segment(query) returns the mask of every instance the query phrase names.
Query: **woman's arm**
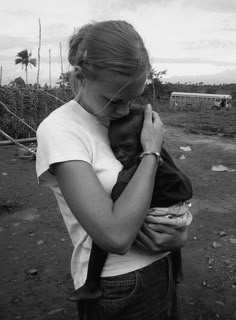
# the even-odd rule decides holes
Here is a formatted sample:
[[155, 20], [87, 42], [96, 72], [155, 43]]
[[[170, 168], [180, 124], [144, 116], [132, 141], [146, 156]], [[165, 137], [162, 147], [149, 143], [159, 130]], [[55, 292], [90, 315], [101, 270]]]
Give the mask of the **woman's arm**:
[[[155, 156], [151, 155], [143, 158], [137, 170], [124, 191], [114, 204], [103, 188], [92, 168], [88, 163], [81, 161], [72, 161], [59, 163], [53, 165], [53, 170], [63, 195], [68, 205], [76, 218], [83, 227], [97, 244], [107, 251], [122, 254], [128, 251], [134, 240], [147, 214], [151, 199], [157, 165]], [[142, 132], [142, 141], [144, 150], [160, 152], [164, 136], [164, 130], [162, 122], [157, 114], [153, 116], [151, 108], [145, 111], [144, 126]]]

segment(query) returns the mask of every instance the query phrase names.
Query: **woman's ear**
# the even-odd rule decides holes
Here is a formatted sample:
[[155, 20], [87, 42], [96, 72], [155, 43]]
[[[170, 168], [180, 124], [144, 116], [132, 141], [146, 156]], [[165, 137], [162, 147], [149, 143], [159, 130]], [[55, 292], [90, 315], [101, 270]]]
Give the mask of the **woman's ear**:
[[75, 77], [80, 80], [83, 80], [84, 79], [84, 75], [83, 70], [81, 66], [75, 66], [74, 70], [75, 74]]

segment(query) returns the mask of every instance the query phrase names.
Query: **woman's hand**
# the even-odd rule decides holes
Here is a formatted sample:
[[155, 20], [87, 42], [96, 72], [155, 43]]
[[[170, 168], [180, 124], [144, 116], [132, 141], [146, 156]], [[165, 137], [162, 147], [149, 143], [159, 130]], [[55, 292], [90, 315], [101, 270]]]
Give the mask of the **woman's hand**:
[[154, 253], [171, 251], [180, 248], [184, 246], [187, 240], [188, 235], [188, 231], [187, 227], [179, 229], [175, 229], [171, 227], [165, 225], [159, 224], [151, 224], [144, 222], [138, 234], [134, 243], [139, 247]]
[[142, 130], [141, 135], [141, 142], [143, 149], [144, 153], [145, 151], [152, 152], [158, 152], [160, 153], [162, 147], [165, 134], [165, 131], [164, 126], [159, 116], [156, 112], [152, 111], [152, 107], [149, 103], [146, 107], [144, 114], [144, 121]]

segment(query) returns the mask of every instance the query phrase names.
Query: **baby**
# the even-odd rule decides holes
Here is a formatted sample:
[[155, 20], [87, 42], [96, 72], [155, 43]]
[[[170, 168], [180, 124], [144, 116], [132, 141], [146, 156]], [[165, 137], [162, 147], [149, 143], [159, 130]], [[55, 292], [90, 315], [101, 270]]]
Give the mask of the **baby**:
[[[190, 180], [177, 168], [167, 151], [162, 146], [161, 154], [162, 164], [158, 166], [156, 175], [150, 208], [156, 208], [148, 214], [154, 215], [157, 223], [168, 225], [174, 228], [182, 228], [190, 224], [192, 220], [192, 216], [189, 210], [190, 203], [188, 201], [192, 196], [192, 188]], [[116, 157], [123, 165], [123, 169], [118, 176], [117, 182], [113, 188], [111, 196], [114, 202], [118, 198], [135, 172], [139, 164], [142, 151], [142, 146], [140, 140], [140, 136], [143, 124], [144, 114], [144, 106], [138, 105], [134, 105], [131, 109], [129, 115], [111, 122], [109, 129], [109, 137], [112, 150]], [[93, 242], [89, 261], [87, 278], [85, 284], [74, 292], [69, 299], [72, 301], [76, 301], [95, 299], [101, 296], [100, 281], [100, 276], [108, 254]], [[179, 281], [182, 276], [181, 250], [171, 251], [171, 257], [175, 280]]]

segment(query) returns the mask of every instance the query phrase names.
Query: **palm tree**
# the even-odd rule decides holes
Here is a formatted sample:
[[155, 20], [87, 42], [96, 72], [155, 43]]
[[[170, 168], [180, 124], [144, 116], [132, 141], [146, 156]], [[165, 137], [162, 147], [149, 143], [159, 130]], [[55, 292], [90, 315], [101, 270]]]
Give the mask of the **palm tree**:
[[26, 49], [17, 53], [17, 55], [15, 56], [19, 57], [15, 59], [15, 64], [22, 64], [22, 67], [25, 67], [26, 77], [26, 84], [28, 84], [28, 66], [34, 65], [32, 66], [36, 67], [37, 61], [35, 58], [31, 58], [32, 54], [30, 51], [29, 53], [27, 49]]

